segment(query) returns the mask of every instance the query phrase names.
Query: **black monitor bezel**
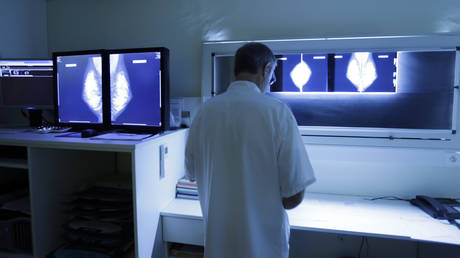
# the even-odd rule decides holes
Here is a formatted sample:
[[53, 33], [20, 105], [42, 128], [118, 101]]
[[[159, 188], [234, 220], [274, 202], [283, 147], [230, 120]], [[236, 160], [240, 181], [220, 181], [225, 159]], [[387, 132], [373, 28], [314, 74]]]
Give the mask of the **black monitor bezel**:
[[152, 134], [160, 133], [164, 131], [169, 130], [169, 87], [170, 89], [169, 80], [169, 49], [162, 47], [154, 47], [150, 48], [145, 48], [123, 49], [107, 50], [107, 59], [109, 59], [111, 54], [141, 53], [146, 52], [160, 52], [161, 56], [160, 66], [161, 72], [161, 95], [160, 97], [162, 105], [161, 106], [161, 127], [151, 126], [121, 125], [116, 125], [112, 124], [111, 117], [110, 85], [110, 75], [109, 73], [107, 82], [108, 86], [108, 106], [107, 111], [108, 115], [108, 122], [111, 128], [116, 129], [120, 129], [128, 131], [137, 132], [154, 133]]
[[[3, 103], [0, 98], [0, 107], [3, 108], [16, 108], [31, 109], [52, 110], [55, 108], [55, 103], [48, 105], [8, 105]], [[52, 59], [50, 58], [0, 58], [0, 61], [52, 61]], [[53, 76], [54, 78], [54, 63], [52, 62]], [[52, 97], [53, 103], [56, 100]], [[0, 97], [2, 95], [1, 91], [0, 93]]]
[[[83, 129], [87, 128], [96, 129], [106, 129], [108, 124], [110, 120], [110, 117], [107, 117], [108, 113], [109, 98], [107, 96], [109, 91], [108, 86], [109, 88], [108, 82], [107, 84], [109, 70], [107, 52], [105, 49], [100, 49], [96, 50], [71, 51], [59, 52], [53, 52], [53, 58], [52, 56], [53, 64], [54, 95], [55, 105], [55, 123], [60, 126], [71, 127], [75, 129]], [[102, 65], [102, 99], [103, 103], [102, 105], [103, 119], [102, 123], [63, 123], [59, 122], [58, 92], [57, 71], [57, 56], [62, 56], [92, 55], [97, 54], [101, 55]]]

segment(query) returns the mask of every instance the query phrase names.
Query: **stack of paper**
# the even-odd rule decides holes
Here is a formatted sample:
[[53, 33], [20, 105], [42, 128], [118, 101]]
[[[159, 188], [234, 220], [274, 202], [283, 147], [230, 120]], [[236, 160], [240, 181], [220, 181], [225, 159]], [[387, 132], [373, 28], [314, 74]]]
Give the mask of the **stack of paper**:
[[133, 251], [134, 237], [132, 192], [130, 179], [114, 178], [107, 178], [100, 182], [90, 185], [83, 190], [72, 195], [72, 200], [68, 203], [67, 210], [69, 217], [68, 221], [63, 225], [65, 231], [63, 235], [66, 244], [58, 249], [52, 252], [49, 257], [62, 257], [57, 254], [75, 255], [79, 252], [95, 252], [99, 254], [110, 255], [114, 257], [123, 257], [129, 254]]

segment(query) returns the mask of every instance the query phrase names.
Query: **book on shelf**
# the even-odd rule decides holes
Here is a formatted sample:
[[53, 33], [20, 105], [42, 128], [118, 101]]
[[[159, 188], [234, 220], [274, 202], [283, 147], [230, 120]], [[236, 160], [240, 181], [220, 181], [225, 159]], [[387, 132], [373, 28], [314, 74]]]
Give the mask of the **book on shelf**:
[[199, 200], [199, 199], [198, 195], [192, 195], [177, 193], [176, 197], [179, 198], [186, 199], [195, 200]]
[[176, 185], [176, 198], [198, 200], [198, 190], [197, 186], [196, 181], [193, 181], [193, 182], [188, 179], [184, 177], [180, 179], [179, 179]]
[[196, 181], [193, 181], [193, 182], [185, 178], [181, 178], [177, 183], [177, 185], [179, 185], [185, 187], [197, 188], [197, 184]]
[[193, 189], [180, 187], [176, 187], [176, 192], [179, 193], [194, 195], [198, 195], [198, 193], [197, 189]]
[[196, 185], [196, 181], [192, 181], [185, 177], [183, 177], [177, 182], [183, 183], [194, 184]]
[[195, 185], [191, 185], [187, 184], [177, 183], [176, 186], [177, 187], [192, 189], [197, 189], [197, 186]]

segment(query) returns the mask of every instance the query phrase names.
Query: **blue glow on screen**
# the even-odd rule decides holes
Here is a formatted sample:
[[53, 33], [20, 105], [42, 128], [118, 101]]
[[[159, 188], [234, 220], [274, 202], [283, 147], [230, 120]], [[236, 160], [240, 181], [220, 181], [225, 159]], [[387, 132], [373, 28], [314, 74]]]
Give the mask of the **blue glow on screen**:
[[[353, 55], [361, 53], [344, 53], [336, 54], [335, 61], [334, 88], [334, 92], [375, 92], [385, 92], [387, 93], [396, 92], [396, 78], [397, 56], [396, 52], [384, 52], [372, 53], [366, 52], [370, 55], [360, 58]], [[360, 88], [357, 84], [361, 80], [364, 87]], [[355, 78], [352, 77], [352, 73], [356, 73]], [[342, 58], [337, 58], [338, 55]]]
[[86, 55], [57, 56], [57, 68], [58, 118], [60, 123], [102, 123], [102, 66], [101, 55], [97, 54], [90, 54]]
[[111, 103], [111, 120], [112, 124], [117, 125], [149, 126], [161, 127], [161, 57], [160, 52], [144, 52], [142, 53], [130, 53], [110, 54], [110, 81]]
[[[292, 55], [284, 55], [282, 59], [282, 92], [327, 92], [327, 55], [314, 54], [294, 54]], [[297, 72], [297, 76], [302, 76], [306, 78], [302, 78], [306, 83], [300, 88], [296, 85], [293, 72]], [[300, 69], [296, 71], [296, 67]], [[308, 70], [304, 68], [308, 66]]]
[[295, 54], [283, 55], [278, 58], [278, 64], [276, 72], [277, 77], [281, 75], [282, 79], [272, 87], [271, 91], [292, 94], [296, 93], [313, 94], [354, 94], [358, 93], [375, 94], [391, 94], [397, 92], [397, 52], [355, 52], [353, 53], [313, 54]]
[[[286, 103], [291, 109], [300, 126], [328, 126], [351, 127], [388, 128], [421, 129], [452, 129], [452, 113], [454, 102], [454, 87], [456, 51], [401, 51], [399, 52], [384, 52], [372, 53], [372, 57], [376, 76], [367, 78], [371, 83], [361, 93], [351, 80], [347, 74], [352, 53], [337, 53], [328, 55], [329, 61], [334, 60], [335, 66], [327, 66], [333, 71], [335, 76], [329, 73], [329, 78], [334, 83], [328, 87], [329, 92], [306, 92], [282, 91], [280, 85], [276, 85], [280, 80], [273, 85], [277, 91], [272, 91], [270, 95]], [[283, 62], [278, 60], [278, 67], [283, 68]], [[276, 74], [278, 78], [283, 75]]]

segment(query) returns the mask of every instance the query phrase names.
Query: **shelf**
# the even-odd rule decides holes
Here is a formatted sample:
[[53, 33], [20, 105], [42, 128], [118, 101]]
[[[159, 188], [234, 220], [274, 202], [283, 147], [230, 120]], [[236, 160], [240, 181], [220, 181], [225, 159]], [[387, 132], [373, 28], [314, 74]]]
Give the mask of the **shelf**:
[[5, 158], [0, 158], [0, 167], [15, 168], [24, 169], [28, 169], [28, 164], [26, 159]]
[[33, 255], [30, 253], [17, 253], [13, 252], [3, 251], [0, 250], [0, 257], [5, 258], [33, 258]]

